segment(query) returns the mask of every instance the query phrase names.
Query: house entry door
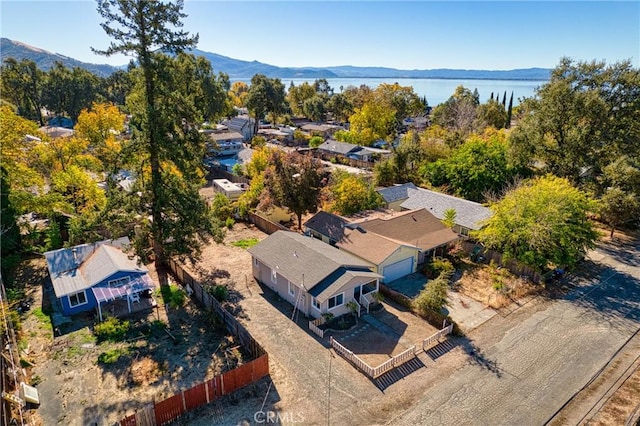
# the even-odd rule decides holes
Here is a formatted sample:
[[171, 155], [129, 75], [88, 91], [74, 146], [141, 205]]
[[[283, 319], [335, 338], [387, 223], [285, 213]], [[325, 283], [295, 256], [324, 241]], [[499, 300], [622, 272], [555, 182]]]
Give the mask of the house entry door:
[[361, 287], [359, 284], [358, 286], [354, 288], [354, 299], [359, 303], [360, 303]]

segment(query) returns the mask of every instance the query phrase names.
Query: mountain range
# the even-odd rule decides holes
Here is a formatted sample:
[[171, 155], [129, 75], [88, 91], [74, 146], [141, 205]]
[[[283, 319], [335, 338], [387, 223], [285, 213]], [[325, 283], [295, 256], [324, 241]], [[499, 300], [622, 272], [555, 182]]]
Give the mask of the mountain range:
[[[366, 67], [346, 66], [312, 67], [295, 68], [291, 67], [280, 67], [255, 61], [247, 61], [236, 59], [193, 48], [192, 53], [198, 56], [202, 56], [210, 61], [215, 71], [221, 71], [229, 75], [231, 80], [244, 79], [249, 79], [256, 74], [263, 74], [271, 78], [298, 78], [302, 79], [333, 78], [416, 78], [449, 79], [489, 79], [512, 80], [548, 80], [551, 70], [544, 68], [535, 68], [504, 70], [473, 70], [451, 69], [405, 70], [381, 67]], [[103, 77], [107, 76], [120, 69], [126, 69], [125, 65], [119, 67], [105, 64], [96, 64], [83, 62], [60, 54], [51, 52], [6, 38], [0, 38], [0, 57], [2, 62], [11, 56], [17, 60], [28, 59], [34, 61], [39, 68], [46, 71], [50, 69], [56, 61], [62, 62], [66, 67], [81, 67]]]

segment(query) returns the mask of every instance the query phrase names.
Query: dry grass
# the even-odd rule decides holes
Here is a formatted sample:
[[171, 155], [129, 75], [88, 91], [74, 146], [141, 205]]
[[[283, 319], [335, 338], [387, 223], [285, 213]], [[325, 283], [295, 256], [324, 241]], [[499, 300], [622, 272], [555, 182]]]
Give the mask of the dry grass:
[[497, 309], [508, 305], [515, 300], [535, 294], [541, 291], [542, 287], [514, 275], [504, 268], [499, 269], [491, 265], [481, 264], [477, 264], [465, 259], [459, 267], [462, 271], [462, 277], [456, 283], [456, 287], [459, 292], [476, 300], [492, 308]]

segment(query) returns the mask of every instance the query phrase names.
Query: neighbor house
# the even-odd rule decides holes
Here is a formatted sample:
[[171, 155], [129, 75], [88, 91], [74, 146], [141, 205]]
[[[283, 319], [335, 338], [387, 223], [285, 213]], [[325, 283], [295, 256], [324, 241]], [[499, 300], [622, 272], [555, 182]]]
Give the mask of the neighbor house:
[[102, 313], [109, 304], [120, 301], [126, 304], [129, 314], [141, 303], [140, 294], [155, 289], [155, 283], [149, 278], [147, 267], [138, 264], [136, 259], [124, 252], [130, 245], [129, 239], [125, 237], [115, 240], [109, 240], [50, 251], [44, 254], [56, 297], [62, 309], [63, 314], [68, 316], [96, 309], [102, 320]]
[[365, 309], [373, 302], [373, 294], [378, 290], [380, 275], [372, 271], [373, 265], [369, 262], [310, 237], [287, 231], [277, 231], [249, 249], [252, 256], [252, 270], [254, 278], [269, 287], [295, 307], [293, 308], [306, 315], [317, 318], [326, 313], [338, 316], [349, 312], [348, 302], [353, 301], [359, 306]]
[[424, 262], [426, 257], [435, 255], [436, 250], [443, 251], [450, 244], [458, 240], [459, 236], [441, 223], [442, 222], [425, 210], [421, 209], [396, 215], [386, 219], [375, 219], [353, 222], [334, 214], [322, 211], [318, 212], [304, 224], [306, 234], [339, 248], [363, 259], [374, 265], [374, 271], [382, 275], [385, 283], [401, 278], [418, 270], [418, 266]]
[[384, 199], [387, 207], [399, 211], [425, 209], [439, 219], [444, 219], [447, 210], [453, 209], [456, 213], [454, 230], [463, 236], [468, 236], [470, 231], [481, 229], [485, 221], [491, 217], [493, 213], [489, 208], [478, 203], [438, 192], [417, 187], [412, 183], [401, 184], [377, 190]]
[[308, 123], [301, 126], [301, 129], [306, 132], [312, 136], [319, 136], [325, 138], [331, 138], [336, 131], [341, 129], [341, 127], [336, 125], [326, 124], [320, 124]]
[[384, 158], [390, 156], [390, 151], [385, 149], [371, 148], [338, 141], [332, 139], [328, 139], [322, 144], [318, 146], [317, 150], [322, 153], [338, 156], [339, 155], [356, 160], [370, 162], [374, 161], [375, 157]]
[[224, 121], [221, 123], [226, 126], [230, 131], [240, 133], [245, 141], [249, 141], [253, 138], [254, 134], [254, 127], [255, 121], [247, 115], [240, 115]]
[[208, 135], [209, 139], [215, 143], [215, 146], [210, 146], [209, 150], [217, 156], [228, 156], [237, 154], [244, 148], [243, 137], [239, 132], [221, 132], [219, 133], [212, 133]]

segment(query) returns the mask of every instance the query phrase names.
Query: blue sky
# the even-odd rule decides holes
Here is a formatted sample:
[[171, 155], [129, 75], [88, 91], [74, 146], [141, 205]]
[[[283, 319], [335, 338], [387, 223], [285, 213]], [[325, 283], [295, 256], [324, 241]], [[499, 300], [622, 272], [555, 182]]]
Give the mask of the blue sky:
[[[184, 10], [189, 16], [184, 20], [186, 30], [200, 35], [199, 49], [243, 60], [254, 60], [279, 66], [331, 66], [336, 65], [381, 66], [405, 69], [455, 68], [462, 69], [507, 69], [537, 67], [554, 67], [563, 55], [580, 60], [605, 60], [609, 63], [630, 58], [634, 66], [640, 66], [640, 1], [599, 2], [553, 1], [446, 2], [428, 1], [393, 2], [389, 1], [292, 1], [270, 2], [186, 0]], [[88, 62], [121, 65], [129, 61], [123, 57], [102, 57], [92, 54], [90, 47], [105, 48], [110, 42], [99, 25], [101, 21], [93, 0], [59, 1], [0, 0], [0, 31], [2, 36]]]

